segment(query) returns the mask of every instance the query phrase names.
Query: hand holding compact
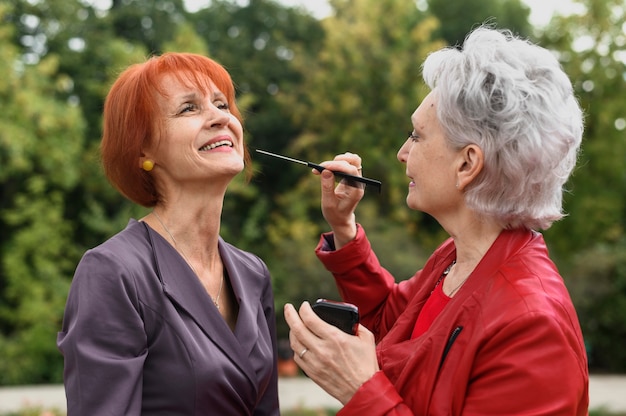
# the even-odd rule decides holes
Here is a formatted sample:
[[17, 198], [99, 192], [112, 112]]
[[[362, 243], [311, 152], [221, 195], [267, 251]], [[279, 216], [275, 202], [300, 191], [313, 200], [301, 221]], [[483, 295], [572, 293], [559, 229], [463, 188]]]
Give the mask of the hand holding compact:
[[349, 335], [318, 317], [307, 301], [301, 305], [299, 312], [290, 304], [286, 304], [284, 308], [285, 319], [290, 328], [290, 344], [294, 352], [294, 360], [310, 378], [329, 394], [344, 404], [348, 402], [362, 384], [374, 375], [379, 369], [376, 357], [375, 343], [373, 334], [360, 324], [356, 335]]

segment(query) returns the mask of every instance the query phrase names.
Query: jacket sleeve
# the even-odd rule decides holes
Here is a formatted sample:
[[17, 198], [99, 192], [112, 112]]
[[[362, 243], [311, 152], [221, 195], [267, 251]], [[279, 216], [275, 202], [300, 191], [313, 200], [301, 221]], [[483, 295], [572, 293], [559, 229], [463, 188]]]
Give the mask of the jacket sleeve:
[[136, 415], [141, 414], [142, 370], [147, 351], [147, 343], [135, 287], [131, 275], [116, 262], [113, 254], [89, 250], [83, 257], [76, 270], [67, 300], [62, 330], [58, 335], [57, 344], [64, 357], [64, 379], [67, 401], [67, 416]]
[[397, 318], [405, 309], [419, 282], [419, 278], [408, 279], [396, 284], [394, 276], [381, 265], [371, 246], [362, 227], [358, 225], [356, 238], [352, 241], [338, 250], [334, 249], [332, 233], [323, 234], [315, 251], [318, 258], [333, 275], [340, 294], [343, 300], [358, 305], [361, 323], [374, 333], [377, 340], [381, 339], [395, 323]]
[[381, 370], [378, 372], [362, 385], [352, 398], [337, 414], [337, 416], [386, 415], [384, 416], [410, 416], [414, 415], [411, 409], [405, 404], [393, 385]]

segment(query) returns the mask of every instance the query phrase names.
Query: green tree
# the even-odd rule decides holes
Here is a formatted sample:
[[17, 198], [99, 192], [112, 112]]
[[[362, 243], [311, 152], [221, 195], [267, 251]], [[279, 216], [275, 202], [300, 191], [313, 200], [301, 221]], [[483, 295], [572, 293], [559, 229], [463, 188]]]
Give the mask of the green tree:
[[626, 249], [626, 177], [623, 172], [626, 158], [626, 142], [623, 137], [626, 126], [626, 56], [624, 52], [626, 36], [623, 30], [626, 24], [626, 5], [623, 0], [583, 0], [576, 2], [583, 12], [568, 16], [556, 16], [539, 34], [542, 44], [556, 51], [566, 71], [572, 79], [586, 116], [584, 137], [580, 159], [574, 175], [568, 186], [564, 208], [569, 215], [545, 233], [559, 259], [579, 312], [585, 337], [590, 346], [590, 362], [597, 368], [607, 371], [626, 371], [626, 363], [621, 341], [624, 337], [626, 302], [626, 287], [624, 283], [624, 253]]
[[137, 212], [136, 208], [117, 193], [104, 179], [100, 165], [98, 151], [101, 128], [101, 115], [104, 98], [112, 81], [123, 68], [145, 58], [147, 52], [140, 44], [132, 43], [115, 33], [113, 22], [114, 15], [108, 10], [99, 9], [78, 0], [49, 0], [34, 2], [23, 0], [12, 0], [15, 5], [9, 20], [17, 29], [13, 37], [13, 43], [19, 48], [22, 61], [34, 66], [49, 56], [61, 57], [55, 71], [66, 80], [65, 88], [55, 92], [55, 97], [76, 105], [86, 122], [80, 159], [81, 180], [63, 196], [66, 201], [65, 216], [74, 220], [74, 241], [80, 251], [93, 246], [112, 234], [125, 224], [129, 213]]
[[448, 45], [461, 45], [467, 33], [480, 24], [487, 22], [494, 24], [502, 28], [507, 28], [520, 35], [527, 37], [530, 33], [530, 26], [528, 20], [530, 9], [521, 0], [466, 0], [462, 1], [438, 0], [427, 0], [428, 10], [442, 22], [436, 34], [444, 39]]
[[623, 347], [623, 341], [626, 337], [626, 241], [623, 240], [615, 244], [597, 243], [591, 248], [577, 252], [566, 275], [566, 282], [571, 288], [571, 292], [578, 312], [587, 346], [590, 369], [597, 371], [622, 373], [626, 372], [626, 352]]
[[[0, 232], [3, 236], [0, 248], [0, 356], [0, 384], [51, 382], [60, 380], [62, 366], [54, 342], [60, 323], [67, 287], [67, 276], [74, 267], [71, 260], [76, 254], [72, 239], [73, 221], [64, 215], [67, 205], [64, 195], [76, 185], [80, 178], [80, 163], [85, 125], [78, 107], [57, 98], [68, 86], [70, 79], [58, 73], [59, 57], [50, 53], [35, 66], [25, 64], [11, 41], [15, 29], [13, 25], [5, 23], [0, 30], [1, 58], [5, 64], [0, 69], [0, 167]], [[3, 3], [0, 7], [0, 20], [4, 21], [13, 10]]]
[[543, 30], [541, 43], [557, 51], [565, 70], [572, 79], [585, 114], [585, 132], [581, 156], [573, 178], [569, 186], [570, 193], [566, 195], [566, 209], [571, 218], [555, 225], [554, 230], [561, 237], [557, 247], [560, 253], [571, 253], [599, 244], [616, 243], [624, 237], [626, 217], [626, 201], [624, 197], [626, 189], [626, 179], [623, 168], [626, 155], [626, 143], [624, 133], [626, 121], [626, 81], [626, 58], [624, 54], [625, 35], [622, 29], [626, 21], [626, 6], [622, 0], [586, 0], [577, 3], [586, 9], [585, 14], [557, 17]]
[[131, 43], [143, 45], [150, 54], [160, 54], [163, 50], [164, 43], [172, 40], [179, 24], [185, 21], [187, 17], [182, 0], [113, 0], [109, 12], [109, 21], [116, 36], [122, 38]]
[[122, 200], [104, 180], [97, 155], [102, 102], [110, 80], [120, 68], [145, 56], [141, 49], [113, 36], [113, 31], [107, 29], [99, 12], [76, 1], [53, 0], [38, 2], [16, 0], [3, 11], [2, 56], [2, 106], [0, 142], [0, 190], [3, 196], [0, 208], [0, 225], [3, 237], [1, 250], [0, 291], [0, 352], [5, 358], [0, 365], [0, 384], [57, 382], [61, 380], [62, 358], [55, 346], [56, 332], [60, 329], [63, 309], [73, 271], [83, 252], [118, 230], [134, 208]]

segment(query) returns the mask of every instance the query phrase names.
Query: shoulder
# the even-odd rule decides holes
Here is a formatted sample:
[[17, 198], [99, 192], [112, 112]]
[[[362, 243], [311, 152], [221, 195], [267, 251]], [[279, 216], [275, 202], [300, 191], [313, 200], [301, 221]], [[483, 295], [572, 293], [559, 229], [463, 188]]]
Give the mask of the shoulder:
[[496, 268], [493, 276], [486, 282], [482, 292], [482, 301], [483, 309], [489, 311], [486, 315], [498, 316], [503, 320], [528, 319], [541, 319], [546, 318], [558, 323], [568, 323], [576, 321], [576, 314], [570, 296], [563, 279], [553, 261], [549, 257], [547, 247], [541, 234], [534, 232], [519, 233], [513, 240], [498, 242], [513, 248]]
[[130, 256], [138, 251], [143, 251], [150, 250], [149, 238], [146, 226], [142, 223], [135, 220], [130, 220], [128, 224], [125, 228], [102, 243], [88, 251], [96, 253], [100, 252], [115, 253], [122, 255]]
[[87, 279], [93, 284], [103, 285], [110, 284], [114, 281], [124, 280], [131, 281], [138, 275], [147, 268], [152, 268], [152, 251], [145, 227], [139, 222], [131, 220], [126, 228], [99, 245], [85, 252], [75, 271], [74, 282]]
[[524, 299], [538, 295], [542, 297], [547, 297], [568, 294], [563, 280], [556, 266], [549, 256], [547, 247], [541, 234], [534, 232], [517, 233], [516, 242], [511, 243], [512, 239], [501, 241], [501, 244], [513, 247], [507, 255], [503, 257], [502, 262], [497, 269], [497, 273], [494, 279], [494, 289], [501, 289], [506, 290]]

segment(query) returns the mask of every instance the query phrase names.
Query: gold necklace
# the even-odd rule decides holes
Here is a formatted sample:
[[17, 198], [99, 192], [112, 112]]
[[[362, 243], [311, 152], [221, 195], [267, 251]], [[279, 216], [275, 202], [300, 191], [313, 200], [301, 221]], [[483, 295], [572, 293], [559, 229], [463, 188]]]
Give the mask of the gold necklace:
[[[172, 234], [169, 230], [165, 225], [158, 214], [153, 210], [152, 213], [169, 236], [173, 242], [177, 250], [180, 252], [182, 256], [194, 272], [198, 278], [200, 277], [198, 273], [193, 266], [185, 254], [182, 248], [178, 245], [176, 240]], [[224, 280], [224, 276], [222, 272], [220, 284], [217, 296], [218, 297], [214, 298], [209, 294], [214, 304], [219, 311], [220, 308], [219, 301], [222, 291]]]

